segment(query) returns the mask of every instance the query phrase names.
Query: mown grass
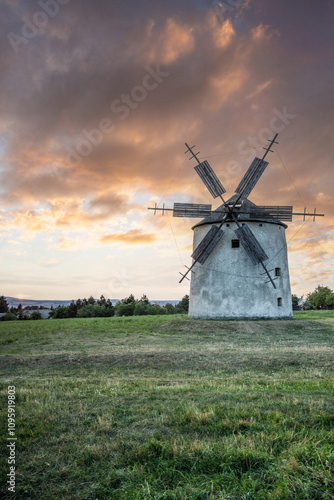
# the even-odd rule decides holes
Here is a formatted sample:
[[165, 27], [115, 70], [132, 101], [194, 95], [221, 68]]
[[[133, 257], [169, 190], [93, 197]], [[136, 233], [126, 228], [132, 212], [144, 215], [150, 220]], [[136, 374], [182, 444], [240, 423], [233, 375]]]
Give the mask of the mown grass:
[[309, 319], [313, 320], [318, 319], [324, 320], [322, 319], [333, 319], [334, 317], [334, 310], [308, 310], [310, 311], [304, 310], [306, 311], [294, 311], [294, 319], [300, 320], [303, 319]]
[[297, 321], [212, 321], [190, 320], [184, 316], [166, 317], [107, 318], [0, 323], [1, 405], [1, 423], [5, 422], [7, 385], [15, 385], [17, 397], [17, 478], [16, 497], [5, 489], [7, 472], [6, 427], [2, 425], [1, 478], [4, 498], [83, 499], [334, 499], [334, 418], [333, 391], [334, 313], [314, 311], [296, 314]]

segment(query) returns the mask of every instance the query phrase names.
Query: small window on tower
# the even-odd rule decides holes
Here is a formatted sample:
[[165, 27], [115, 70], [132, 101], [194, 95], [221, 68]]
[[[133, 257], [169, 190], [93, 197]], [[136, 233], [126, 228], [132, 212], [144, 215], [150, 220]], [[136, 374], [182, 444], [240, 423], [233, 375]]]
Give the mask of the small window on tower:
[[283, 307], [281, 306], [283, 305], [282, 298], [278, 298], [277, 300], [277, 304], [279, 307]]
[[275, 276], [277, 277], [281, 276], [281, 269], [279, 268], [275, 268]]
[[235, 239], [233, 240], [232, 241], [232, 248], [239, 248], [240, 246], [240, 241], [239, 239]]

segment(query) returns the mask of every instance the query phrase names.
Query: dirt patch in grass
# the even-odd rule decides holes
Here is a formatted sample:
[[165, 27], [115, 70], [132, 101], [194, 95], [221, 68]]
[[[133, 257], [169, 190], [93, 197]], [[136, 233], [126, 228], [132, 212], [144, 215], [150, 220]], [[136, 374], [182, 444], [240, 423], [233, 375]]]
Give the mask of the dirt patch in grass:
[[109, 354], [89, 355], [78, 354], [72, 355], [67, 354], [36, 356], [1, 356], [0, 361], [0, 369], [39, 368], [44, 369], [48, 368], [61, 369], [65, 367], [111, 367], [139, 369], [143, 368], [155, 369], [159, 371], [165, 370], [192, 369], [193, 371], [204, 370], [209, 372], [222, 371], [230, 371], [234, 372], [238, 370], [251, 369], [258, 371], [268, 371], [294, 367], [298, 368], [306, 366], [315, 367], [320, 364], [324, 369], [332, 367], [333, 359], [333, 352], [326, 349], [318, 350], [311, 349], [304, 351], [300, 349], [285, 348], [281, 351], [266, 351], [258, 349], [235, 352], [231, 350], [225, 352], [202, 352], [169, 350], [164, 352], [157, 351]]

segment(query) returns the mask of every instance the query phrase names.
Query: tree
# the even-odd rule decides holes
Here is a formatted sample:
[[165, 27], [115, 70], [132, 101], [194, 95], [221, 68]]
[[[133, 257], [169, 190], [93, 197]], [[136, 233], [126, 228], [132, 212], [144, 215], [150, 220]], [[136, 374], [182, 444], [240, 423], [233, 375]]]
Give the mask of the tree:
[[110, 299], [107, 299], [106, 302], [106, 307], [112, 309], [113, 309], [114, 306], [113, 305]]
[[87, 303], [93, 305], [94, 305], [96, 301], [95, 300], [93, 297], [94, 296], [90, 296], [88, 299]]
[[106, 307], [97, 303], [95, 305], [89, 304], [86, 305], [79, 310], [77, 316], [78, 318], [99, 317], [110, 317], [114, 315], [114, 310]]
[[22, 304], [20, 303], [18, 307], [18, 318], [19, 320], [23, 320], [24, 319], [23, 310]]
[[332, 292], [330, 293], [326, 296], [326, 303], [327, 307], [330, 307], [328, 308], [333, 309], [334, 307], [334, 293]]
[[82, 306], [83, 308], [83, 304], [81, 299], [77, 299], [76, 304], [77, 310], [81, 309]]
[[76, 318], [78, 310], [77, 305], [76, 303], [72, 301], [68, 307], [68, 317], [71, 318]]
[[126, 304], [131, 304], [135, 303], [135, 298], [133, 294], [130, 294], [130, 296], [124, 299], [121, 300]]
[[329, 287], [318, 285], [316, 289], [312, 293], [308, 295], [308, 299], [314, 308], [318, 309], [322, 309], [323, 308], [330, 307], [327, 302], [331, 303], [332, 298], [331, 297], [334, 291], [329, 288]]
[[176, 306], [176, 311], [181, 314], [188, 313], [189, 309], [189, 295], [185, 295], [182, 299]]
[[140, 302], [144, 302], [145, 304], [149, 304], [150, 302], [148, 298], [145, 294], [143, 294], [140, 300]]
[[30, 319], [33, 320], [39, 320], [43, 319], [43, 318], [42, 314], [38, 311], [33, 311], [30, 316]]
[[115, 306], [115, 311], [117, 312], [118, 316], [133, 316], [135, 308], [136, 303], [134, 302], [126, 303], [125, 300], [127, 299], [122, 299], [122, 300], [118, 302]]
[[[106, 310], [106, 317], [113, 317], [115, 314], [115, 309], [113, 305], [112, 304], [108, 298], [107, 303], [107, 304], [105, 308]], [[110, 306], [108, 303], [109, 300]]]
[[137, 301], [134, 308], [134, 314], [137, 316], [145, 315], [150, 314], [146, 311], [148, 311], [148, 305], [146, 302], [142, 301]]
[[167, 314], [175, 314], [176, 312], [175, 308], [171, 303], [167, 303], [164, 307], [166, 311]]
[[0, 296], [0, 313], [6, 313], [8, 310], [8, 304], [6, 298], [4, 296]]
[[166, 310], [158, 304], [149, 304], [147, 307], [147, 314], [150, 315], [162, 315], [166, 314]]
[[133, 316], [136, 304], [136, 302], [135, 297], [131, 294], [127, 297], [116, 303], [115, 308], [115, 310], [118, 316]]
[[97, 300], [97, 304], [104, 306], [106, 306], [106, 300], [104, 296], [102, 295], [101, 295], [99, 300]]
[[84, 306], [78, 311], [77, 317], [80, 318], [96, 317], [95, 310], [94, 305], [90, 304], [88, 304]]
[[[55, 309], [54, 310], [52, 316], [49, 317], [52, 317], [54, 319], [61, 319], [68, 318], [68, 307], [64, 306], [59, 306]], [[49, 314], [50, 316], [50, 313]]]
[[16, 315], [11, 312], [7, 311], [9, 312], [6, 312], [3, 318], [4, 321], [14, 321], [18, 319]]
[[300, 299], [299, 299], [297, 295], [293, 294], [292, 295], [292, 305], [293, 307], [297, 307]]
[[115, 315], [115, 309], [110, 299], [106, 299], [108, 300], [105, 300], [104, 306], [106, 310], [106, 315], [107, 317], [111, 317]]

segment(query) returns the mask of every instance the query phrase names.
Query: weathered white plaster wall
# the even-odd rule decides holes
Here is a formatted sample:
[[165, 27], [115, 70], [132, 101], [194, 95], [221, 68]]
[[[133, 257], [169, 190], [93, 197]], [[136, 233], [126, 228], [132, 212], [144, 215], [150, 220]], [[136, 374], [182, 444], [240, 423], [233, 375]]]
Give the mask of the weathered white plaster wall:
[[[233, 221], [223, 226], [224, 236], [208, 258], [204, 265], [197, 263], [191, 276], [189, 316], [193, 318], [221, 319], [244, 318], [292, 318], [292, 306], [285, 231], [284, 224], [277, 223], [247, 221], [248, 225], [268, 255], [270, 260], [264, 262], [272, 277], [275, 277], [275, 268], [280, 268], [281, 276], [274, 281], [277, 289], [269, 282], [261, 264], [254, 266], [243, 247], [232, 248], [231, 241], [237, 238], [234, 231], [237, 227]], [[210, 229], [213, 224], [207, 224], [194, 227], [194, 250]], [[278, 298], [282, 298], [282, 305], [278, 306]]]

